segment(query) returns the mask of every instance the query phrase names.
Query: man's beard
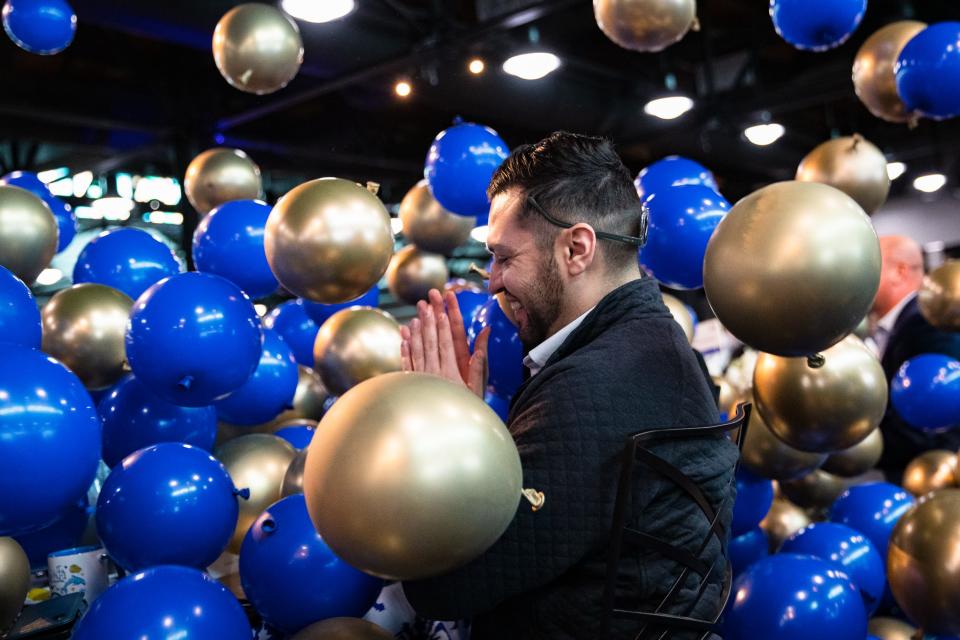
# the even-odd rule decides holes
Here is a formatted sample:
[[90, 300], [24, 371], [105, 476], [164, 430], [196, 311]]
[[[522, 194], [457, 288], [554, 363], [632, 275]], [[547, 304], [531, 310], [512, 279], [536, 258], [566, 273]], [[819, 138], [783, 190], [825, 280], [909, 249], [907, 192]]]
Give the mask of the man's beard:
[[530, 287], [528, 300], [521, 302], [526, 316], [526, 322], [523, 327], [518, 329], [520, 339], [527, 352], [547, 339], [549, 330], [560, 314], [563, 294], [563, 283], [558, 272], [558, 266], [554, 255], [550, 251], [548, 260], [542, 264], [537, 274], [536, 282]]

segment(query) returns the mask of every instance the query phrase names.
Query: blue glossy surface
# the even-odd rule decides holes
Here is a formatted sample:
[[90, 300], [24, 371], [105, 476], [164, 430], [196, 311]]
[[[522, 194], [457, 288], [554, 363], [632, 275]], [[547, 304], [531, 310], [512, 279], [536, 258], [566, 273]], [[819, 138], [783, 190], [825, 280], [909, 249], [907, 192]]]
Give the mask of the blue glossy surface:
[[737, 470], [736, 481], [737, 494], [734, 506], [731, 532], [731, 536], [738, 536], [754, 529], [769, 511], [774, 495], [772, 480], [761, 478], [741, 467]]
[[57, 252], [61, 251], [68, 246], [76, 234], [77, 221], [76, 216], [68, 205], [50, 192], [48, 187], [33, 172], [21, 171], [14, 171], [3, 176], [0, 180], [0, 184], [15, 186], [28, 190], [44, 200], [50, 208], [57, 222], [58, 228], [58, 243]]
[[274, 435], [287, 441], [296, 449], [301, 450], [308, 447], [315, 432], [315, 428], [302, 425], [283, 427], [275, 432]]
[[488, 127], [472, 123], [462, 123], [453, 126], [439, 133], [432, 142], [425, 161], [424, 175], [434, 198], [448, 211], [465, 216], [487, 216], [489, 207], [486, 190], [495, 171], [509, 155], [509, 148], [496, 132]]
[[105, 231], [89, 242], [79, 254], [73, 273], [74, 283], [92, 282], [106, 285], [119, 290], [136, 300], [147, 289], [164, 278], [178, 274], [182, 271], [182, 266], [171, 249], [144, 230], [126, 227]]
[[509, 416], [510, 398], [499, 395], [489, 388], [484, 395], [484, 400], [489, 407], [493, 409], [504, 423], [506, 423]]
[[911, 426], [922, 431], [938, 432], [947, 430], [960, 424], [960, 361], [942, 354], [923, 354], [910, 359], [903, 363], [891, 382], [890, 398], [896, 412]]
[[692, 160], [679, 156], [669, 156], [653, 163], [640, 171], [634, 182], [640, 198], [644, 200], [656, 192], [664, 190], [672, 186], [701, 185], [716, 191], [718, 187], [713, 175], [707, 168]]
[[101, 595], [75, 627], [71, 640], [250, 640], [253, 633], [247, 618], [237, 599], [216, 580], [197, 570], [178, 566], [159, 566], [125, 577]]
[[468, 331], [478, 310], [493, 298], [486, 291], [478, 291], [467, 289], [463, 289], [455, 293], [463, 320], [465, 331]]
[[725, 640], [808, 640], [813, 637], [822, 640], [863, 640], [867, 633], [867, 616], [859, 594], [849, 577], [838, 565], [814, 557], [781, 553], [756, 561], [735, 580], [730, 605], [725, 616], [722, 635]]
[[768, 539], [764, 531], [758, 527], [754, 528], [738, 536], [731, 538], [728, 547], [728, 554], [734, 577], [736, 577], [754, 563], [768, 555]]
[[824, 51], [838, 46], [847, 40], [857, 28], [862, 20], [867, 7], [867, 0], [771, 0], [769, 10], [776, 32], [786, 41], [798, 49], [813, 51]]
[[902, 50], [895, 65], [897, 92], [909, 111], [915, 111], [928, 118], [944, 119], [960, 115], [960, 22], [943, 22], [929, 26], [911, 39]]
[[306, 313], [309, 317], [318, 327], [336, 312], [354, 306], [364, 306], [377, 307], [379, 303], [379, 288], [375, 286], [366, 293], [354, 300], [343, 303], [324, 304], [303, 299], [303, 307]]
[[10, 38], [21, 48], [34, 54], [49, 55], [59, 53], [71, 44], [76, 31], [77, 17], [70, 5], [64, 0], [7, 0], [2, 13], [4, 29]]
[[0, 489], [0, 536], [34, 531], [52, 523], [70, 507], [83, 498], [95, 476], [101, 452], [100, 422], [92, 400], [80, 380], [62, 364], [39, 351], [18, 345], [4, 343], [0, 360]]
[[272, 272], [266, 258], [264, 246], [264, 228], [272, 207], [259, 200], [238, 200], [225, 203], [214, 209], [200, 222], [194, 233], [192, 247], [193, 258], [198, 271], [212, 273], [223, 277], [238, 285], [250, 297], [256, 299], [270, 294], [277, 290], [279, 284]]
[[50, 553], [77, 546], [80, 541], [86, 527], [92, 509], [88, 508], [85, 499], [68, 508], [57, 520], [45, 527], [33, 532], [13, 536], [25, 551], [33, 569], [47, 569], [47, 557]]
[[304, 301], [300, 298], [279, 305], [268, 314], [264, 321], [264, 326], [276, 330], [292, 350], [297, 363], [310, 368], [314, 367], [314, 359], [313, 348], [319, 327], [307, 314]]
[[885, 563], [870, 540], [863, 534], [845, 525], [829, 522], [813, 523], [802, 529], [789, 538], [781, 548], [781, 552], [810, 555], [826, 560], [839, 563], [849, 575], [855, 585], [860, 591], [868, 617], [875, 612], [881, 601], [886, 583]]
[[886, 482], [876, 482], [850, 487], [831, 505], [830, 520], [847, 526], [863, 534], [870, 540], [881, 557], [886, 559], [890, 535], [897, 522], [916, 502], [912, 495], [900, 487]]
[[26, 284], [6, 268], [0, 265], [0, 342], [17, 344], [23, 346], [36, 349], [40, 348], [42, 333], [39, 309], [33, 296]]
[[203, 568], [214, 562], [226, 546], [237, 523], [238, 505], [232, 480], [221, 463], [205, 450], [179, 443], [162, 443], [142, 449], [127, 457], [111, 471], [101, 490], [96, 509], [97, 531], [109, 555], [129, 572], [157, 565], [174, 564]]
[[523, 381], [523, 347], [515, 327], [502, 311], [496, 299], [492, 299], [478, 309], [468, 332], [471, 348], [477, 336], [485, 327], [491, 327], [488, 343], [488, 384], [496, 394], [508, 397], [513, 395]]
[[157, 396], [133, 376], [127, 376], [98, 404], [98, 411], [101, 417], [103, 433], [103, 461], [112, 468], [128, 455], [139, 449], [164, 442], [178, 442], [192, 445], [211, 452], [217, 435], [217, 414], [213, 406], [193, 407], [182, 407], [171, 403]]
[[161, 398], [182, 406], [205, 406], [242, 386], [255, 370], [260, 358], [262, 337], [259, 319], [249, 298], [234, 284], [216, 275], [191, 272], [169, 277], [150, 287], [133, 306], [125, 340], [127, 358], [135, 376]]
[[254, 425], [269, 421], [285, 410], [291, 408], [298, 381], [298, 368], [291, 349], [275, 330], [265, 329], [261, 356], [255, 371], [241, 387], [224, 398], [215, 402], [216, 413], [220, 420], [236, 425]]
[[715, 228], [730, 209], [730, 203], [711, 188], [700, 185], [685, 185], [662, 189], [650, 195], [643, 204], [648, 213], [648, 237], [645, 246], [639, 250], [639, 261], [654, 277], [667, 286], [677, 289], [695, 289], [703, 287], [703, 263], [707, 244]]

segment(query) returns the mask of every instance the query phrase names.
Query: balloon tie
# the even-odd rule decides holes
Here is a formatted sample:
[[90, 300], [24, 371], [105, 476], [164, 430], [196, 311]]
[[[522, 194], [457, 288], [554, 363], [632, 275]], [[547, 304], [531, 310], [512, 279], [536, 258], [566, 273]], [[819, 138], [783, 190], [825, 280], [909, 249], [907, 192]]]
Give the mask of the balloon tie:
[[250, 500], [250, 489], [248, 488], [239, 489], [235, 488], [233, 494], [245, 500]]
[[694, 32], [699, 32], [701, 29], [701, 25], [698, 17], [694, 16], [694, 17], [691, 23], [690, 30]]
[[525, 488], [520, 491], [522, 495], [531, 505], [531, 509], [534, 513], [544, 506], [546, 498], [544, 493], [535, 489], [529, 488]]
[[121, 364], [121, 370], [125, 373], [131, 373], [132, 369], [128, 361], [129, 360], [124, 359]]
[[478, 266], [474, 263], [470, 263], [469, 271], [478, 275], [485, 280], [490, 280], [490, 275], [488, 271]]
[[456, 115], [453, 119], [453, 125], [458, 125], [463, 124], [464, 120], [461, 115]]
[[856, 151], [859, 144], [863, 141], [863, 137], [859, 133], [855, 133], [852, 137], [852, 142], [850, 151]]
[[194, 377], [191, 375], [185, 375], [176, 385], [183, 390], [190, 390], [191, 387], [194, 381]]
[[366, 189], [374, 195], [377, 195], [381, 186], [379, 182], [367, 181], [366, 184]]
[[809, 368], [814, 369], [818, 369], [825, 365], [825, 357], [820, 353], [807, 356], [807, 364]]
[[262, 521], [260, 526], [262, 531], [269, 534], [275, 532], [277, 528], [276, 522], [272, 519], [269, 518]]
[[912, 131], [912, 130], [916, 129], [919, 125], [920, 117], [917, 112], [912, 112], [909, 116], [907, 122], [908, 129]]

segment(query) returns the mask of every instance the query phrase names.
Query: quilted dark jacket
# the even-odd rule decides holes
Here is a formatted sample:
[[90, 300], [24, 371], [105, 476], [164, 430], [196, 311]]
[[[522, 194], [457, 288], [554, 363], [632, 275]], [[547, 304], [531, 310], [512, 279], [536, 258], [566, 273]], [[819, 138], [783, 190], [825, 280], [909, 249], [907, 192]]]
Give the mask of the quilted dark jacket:
[[[525, 638], [599, 640], [603, 582], [620, 455], [627, 436], [642, 430], [717, 423], [719, 416], [705, 377], [683, 334], [664, 305], [655, 280], [646, 277], [629, 283], [606, 295], [537, 374], [522, 385], [511, 408], [508, 425], [520, 451], [525, 485], [546, 492], [546, 505], [535, 514], [523, 500], [512, 523], [497, 543], [476, 560], [450, 573], [432, 579], [403, 583], [406, 595], [420, 616], [444, 620], [474, 618], [473, 640]], [[709, 527], [700, 510], [668, 480], [652, 471], [637, 467], [630, 525], [694, 553]], [[715, 508], [721, 505], [723, 526], [729, 526], [735, 489], [731, 481], [738, 450], [726, 438], [666, 443], [654, 449], [699, 484]], [[678, 574], [678, 565], [657, 554], [625, 547], [619, 593], [633, 608], [653, 610]], [[718, 608], [719, 582], [712, 584], [694, 612], [689, 611], [694, 575], [669, 613], [707, 617]], [[703, 558], [720, 566], [723, 561], [721, 543], [713, 539]], [[616, 627], [613, 638], [633, 638], [636, 623]]]

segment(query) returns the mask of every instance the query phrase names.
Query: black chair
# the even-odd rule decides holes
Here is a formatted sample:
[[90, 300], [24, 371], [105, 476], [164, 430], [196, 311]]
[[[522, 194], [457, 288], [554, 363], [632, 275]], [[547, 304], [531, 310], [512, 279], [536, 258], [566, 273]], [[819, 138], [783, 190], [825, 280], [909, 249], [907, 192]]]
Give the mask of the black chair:
[[[612, 619], [628, 619], [643, 623], [634, 640], [658, 639], [663, 640], [675, 631], [701, 632], [700, 640], [705, 640], [714, 630], [730, 596], [732, 573], [728, 559], [722, 585], [721, 605], [715, 616], [709, 620], [669, 614], [662, 612], [673, 603], [692, 571], [700, 576], [697, 594], [690, 610], [698, 603], [710, 581], [715, 568], [699, 558], [714, 535], [722, 542], [726, 533], [718, 518], [725, 505], [715, 511], [700, 488], [675, 466], [650, 451], [648, 446], [661, 442], [679, 439], [696, 438], [730, 432], [737, 429], [736, 444], [742, 450], [751, 409], [750, 403], [740, 403], [732, 419], [721, 424], [696, 427], [648, 430], [628, 437], [623, 452], [608, 558], [605, 591], [605, 616], [602, 629], [602, 638], [609, 638]], [[711, 527], [695, 554], [626, 525], [636, 462], [641, 462], [671, 480], [697, 504]], [[638, 611], [621, 608], [617, 604], [616, 589], [623, 544], [639, 546], [668, 557], [683, 567], [678, 577], [654, 611]]]

